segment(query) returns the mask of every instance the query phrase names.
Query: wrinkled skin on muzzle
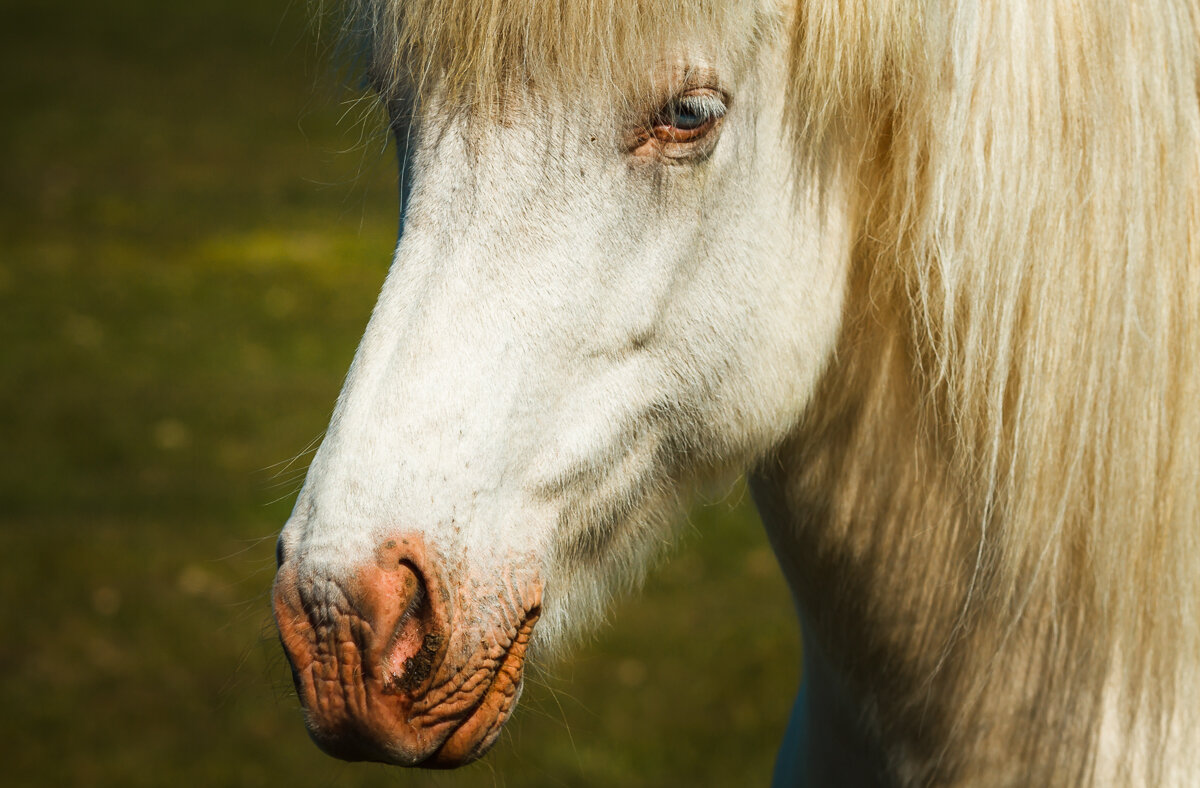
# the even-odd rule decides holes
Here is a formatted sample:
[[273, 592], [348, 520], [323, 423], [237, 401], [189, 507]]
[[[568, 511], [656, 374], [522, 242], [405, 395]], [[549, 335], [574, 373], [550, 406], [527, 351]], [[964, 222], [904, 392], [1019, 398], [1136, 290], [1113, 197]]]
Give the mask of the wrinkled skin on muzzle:
[[281, 636], [314, 739], [330, 754], [350, 760], [370, 759], [405, 765], [453, 766], [475, 759], [491, 745], [514, 706], [521, 683], [523, 662], [530, 635], [539, 613], [540, 588], [503, 588], [504, 596], [484, 640], [466, 649], [451, 643], [448, 610], [476, 601], [470, 598], [456, 600], [435, 574], [420, 570], [430, 562], [419, 536], [389, 539], [378, 547], [373, 561], [346, 573], [320, 569], [310, 562], [288, 562], [282, 566], [275, 582], [274, 605]]
[[[742, 51], [704, 55], [684, 53], [640, 111], [606, 94], [585, 100], [534, 93], [511, 97], [499, 117], [427, 100], [402, 135], [411, 182], [401, 244], [293, 514], [282, 532], [274, 611], [314, 740], [335, 756], [444, 767], [470, 761], [490, 747], [518, 698], [528, 646], [541, 648], [596, 619], [611, 584], [636, 576], [688, 485], [716, 474], [737, 472], [778, 442], [799, 418], [837, 333], [849, 247], [833, 172], [806, 188], [793, 182], [783, 135], [782, 42], [768, 41]], [[635, 134], [687, 91], [707, 91], [691, 113], [713, 122], [697, 144], [668, 129], [661, 140]]]

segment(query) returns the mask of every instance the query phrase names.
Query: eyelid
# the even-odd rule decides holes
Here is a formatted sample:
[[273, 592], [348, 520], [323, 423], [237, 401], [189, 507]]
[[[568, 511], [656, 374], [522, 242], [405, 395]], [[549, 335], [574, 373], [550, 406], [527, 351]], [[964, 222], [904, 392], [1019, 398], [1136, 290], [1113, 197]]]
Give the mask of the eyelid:
[[717, 142], [722, 124], [728, 112], [729, 94], [714, 85], [694, 85], [680, 89], [672, 96], [664, 96], [654, 114], [629, 130], [624, 138], [627, 149], [637, 159], [680, 163], [705, 159]]

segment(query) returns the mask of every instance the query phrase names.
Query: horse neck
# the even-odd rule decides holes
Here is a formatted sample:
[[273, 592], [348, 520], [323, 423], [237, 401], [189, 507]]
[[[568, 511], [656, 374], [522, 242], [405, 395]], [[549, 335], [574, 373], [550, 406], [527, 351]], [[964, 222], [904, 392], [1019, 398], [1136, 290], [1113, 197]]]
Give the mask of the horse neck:
[[881, 751], [879, 756], [903, 782], [951, 784], [1077, 781], [1089, 773], [1104, 677], [1105, 656], [1076, 659], [1072, 650], [1085, 640], [1086, 614], [1057, 608], [1051, 599], [1033, 592], [1014, 609], [1013, 600], [993, 598], [981, 515], [952, 469], [952, 446], [940, 446], [926, 422], [912, 370], [920, 366], [909, 356], [903, 330], [881, 324], [877, 316], [850, 319], [834, 366], [827, 375], [804, 423], [781, 448], [773, 469], [755, 478], [756, 495], [805, 622], [806, 647], [820, 654], [860, 713], [861, 728]]

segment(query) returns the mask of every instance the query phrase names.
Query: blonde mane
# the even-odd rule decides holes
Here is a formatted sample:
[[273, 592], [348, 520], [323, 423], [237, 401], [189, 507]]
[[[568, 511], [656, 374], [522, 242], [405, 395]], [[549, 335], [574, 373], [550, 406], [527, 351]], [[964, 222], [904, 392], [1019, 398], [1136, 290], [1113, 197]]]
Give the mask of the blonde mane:
[[[1027, 755], [1049, 775], [1086, 774], [1103, 725], [1119, 724], [1125, 744], [1139, 730], [1152, 768], [1169, 724], [1191, 736], [1200, 733], [1197, 672], [1200, 668], [1200, 271], [1197, 250], [1200, 135], [1198, 10], [1195, 3], [1173, 0], [1142, 3], [1015, 0], [1004, 3], [952, 4], [806, 2], [799, 5], [791, 42], [797, 151], [836, 150], [864, 183], [858, 317], [904, 339], [898, 351], [868, 341], [847, 349], [845, 361], [896, 352], [902, 358], [872, 375], [909, 391], [911, 413], [883, 407], [867, 410], [866, 419], [921, 418], [916, 442], [931, 449], [891, 452], [890, 462], [916, 463], [906, 481], [928, 485], [928, 494], [892, 489], [874, 516], [881, 531], [908, 534], [955, 523], [974, 535], [975, 562], [957, 631], [986, 628], [988, 615], [1004, 620], [995, 644], [1003, 655], [1005, 638], [1028, 638], [1048, 648], [1034, 678], [1022, 676], [1031, 698], [1054, 698], [1053, 688], [1074, 687], [1069, 707], [1049, 712], [1083, 733], [1063, 735], [1080, 749]], [[863, 445], [861, 454], [842, 457], [841, 481], [859, 479], [880, 451]], [[960, 678], [955, 688], [973, 697], [995, 686], [987, 676]], [[876, 421], [856, 427], [884, 441], [897, 428]], [[835, 494], [834, 513], [872, 516]], [[1115, 719], [1102, 694], [1119, 697]]]
[[[996, 754], [1021, 763], [1025, 778], [1058, 781], [1094, 776], [1104, 736], [1116, 729], [1118, 743], [1136, 740], [1145, 762], [1117, 766], [1118, 782], [1155, 766], [1177, 735], [1200, 736], [1200, 271], [1196, 247], [1200, 223], [1200, 8], [1194, 0], [1009, 0], [1003, 3], [807, 0], [788, 10], [797, 177], [805, 177], [817, 157], [835, 157], [857, 177], [859, 236], [845, 338], [796, 444], [807, 469], [803, 483], [826, 532], [885, 565], [871, 580], [940, 622], [886, 635], [929, 657], [906, 668], [931, 676], [924, 685], [970, 699], [943, 721], [947, 740], [972, 735], [970, 715], [1006, 686], [1019, 686], [1011, 725], [1033, 710], [1060, 727], [1060, 747], [1028, 740], [1022, 751]], [[571, 87], [598, 80], [623, 85], [654, 55], [699, 33], [718, 45], [761, 24], [762, 10], [734, 0], [352, 0], [351, 32], [370, 41], [372, 79], [386, 97], [431, 84], [466, 102], [491, 101], [518, 81]], [[915, 697], [875, 699], [898, 719], [928, 710]], [[887, 627], [895, 612], [847, 603], [845, 611]], [[1004, 661], [1033, 643], [1036, 660]], [[943, 603], [934, 584], [944, 578], [951, 591]]]

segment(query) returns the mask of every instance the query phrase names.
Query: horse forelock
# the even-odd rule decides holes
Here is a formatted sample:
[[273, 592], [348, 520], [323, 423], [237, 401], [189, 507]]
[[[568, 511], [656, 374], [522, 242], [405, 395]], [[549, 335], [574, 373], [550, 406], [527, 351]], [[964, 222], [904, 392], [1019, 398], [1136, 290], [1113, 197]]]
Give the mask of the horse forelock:
[[369, 52], [369, 77], [379, 94], [422, 96], [432, 89], [455, 105], [490, 106], [502, 101], [508, 92], [535, 83], [564, 95], [578, 94], [581, 101], [591, 100], [598, 85], [614, 89], [620, 98], [629, 98], [645, 88], [645, 76], [686, 44], [716, 50], [730, 43], [740, 46], [780, 19], [787, 0], [748, 2], [733, 0], [569, 0], [554, 3], [536, 0], [346, 0], [349, 11], [344, 32]]

